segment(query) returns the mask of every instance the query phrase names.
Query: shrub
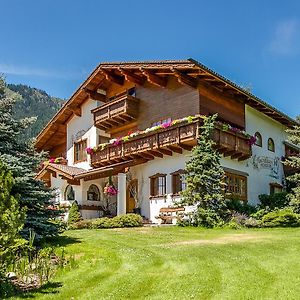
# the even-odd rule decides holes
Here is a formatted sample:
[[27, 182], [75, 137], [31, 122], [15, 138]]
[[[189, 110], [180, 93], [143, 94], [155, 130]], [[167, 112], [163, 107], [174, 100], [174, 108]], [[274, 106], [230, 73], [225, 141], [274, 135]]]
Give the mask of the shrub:
[[91, 229], [91, 228], [95, 229], [106, 228], [106, 229], [111, 228], [135, 227], [139, 227], [143, 225], [143, 220], [141, 216], [136, 214], [127, 214], [125, 215], [118, 216], [111, 218], [105, 217], [94, 219], [86, 220], [82, 220], [78, 222], [71, 224], [69, 228], [72, 229]]
[[280, 193], [276, 193], [271, 195], [267, 195], [265, 194], [259, 195], [260, 205], [258, 205], [262, 208], [264, 208], [268, 207], [272, 210], [276, 208], [282, 208], [288, 206], [289, 202], [286, 192], [282, 192]]
[[92, 224], [93, 220], [81, 220], [79, 221], [69, 225], [69, 229], [74, 229], [72, 230], [81, 229], [87, 229], [92, 228]]
[[128, 214], [120, 216], [119, 215], [120, 220], [122, 223], [124, 227], [137, 227], [142, 226], [143, 222], [143, 220], [141, 216], [140, 215], [131, 213], [132, 214]]
[[223, 224], [223, 222], [219, 215], [213, 210], [211, 209], [198, 208], [196, 212], [194, 213], [192, 221], [192, 225], [195, 226], [211, 228], [219, 226]]
[[270, 211], [271, 213], [271, 211], [268, 206], [267, 208], [258, 210], [258, 211], [250, 215], [250, 217], [254, 218], [258, 220], [261, 220], [263, 216], [269, 213]]
[[117, 216], [113, 218], [102, 218], [94, 220], [93, 224], [93, 228], [113, 228], [132, 227], [137, 227], [142, 226], [142, 221], [143, 221], [141, 216], [136, 214], [127, 214], [125, 215]]
[[241, 214], [245, 214], [249, 216], [257, 211], [256, 207], [249, 204], [243, 201], [241, 201], [237, 199], [230, 199], [226, 200], [226, 207], [231, 211], [233, 211]]
[[284, 209], [280, 209], [272, 211], [268, 213], [263, 216], [261, 222], [263, 227], [296, 227], [300, 226], [300, 215], [293, 212], [291, 208], [288, 208]]
[[250, 228], [254, 228], [261, 227], [261, 222], [258, 220], [252, 217], [251, 217], [246, 220], [245, 221], [244, 226]]
[[76, 201], [74, 201], [69, 211], [68, 220], [68, 225], [70, 225], [74, 223], [78, 222], [82, 220], [82, 217], [80, 213], [78, 205]]

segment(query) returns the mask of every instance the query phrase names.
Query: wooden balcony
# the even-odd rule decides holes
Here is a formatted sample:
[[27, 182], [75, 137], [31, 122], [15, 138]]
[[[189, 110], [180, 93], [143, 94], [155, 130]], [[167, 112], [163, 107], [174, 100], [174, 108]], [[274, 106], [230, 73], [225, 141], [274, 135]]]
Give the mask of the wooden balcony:
[[[182, 123], [154, 132], [145, 133], [119, 145], [110, 145], [101, 151], [100, 149], [91, 155], [91, 165], [94, 167], [108, 166], [117, 163], [132, 160], [137, 164], [146, 162], [157, 157], [161, 158], [165, 155], [171, 155], [174, 153], [181, 153], [185, 150], [191, 150], [195, 144], [196, 146], [199, 129], [201, 125], [201, 119], [193, 121], [192, 123]], [[240, 161], [245, 160], [251, 156], [251, 147], [248, 142], [248, 139], [242, 135], [230, 132], [225, 132], [218, 128], [215, 128], [213, 138], [215, 140], [217, 149], [224, 155]]]
[[95, 126], [99, 128], [104, 130], [108, 130], [115, 127], [118, 127], [131, 122], [135, 120], [138, 116], [139, 103], [139, 99], [136, 98], [127, 94], [120, 96], [116, 98], [104, 105], [98, 107], [91, 112], [94, 114], [94, 122]]

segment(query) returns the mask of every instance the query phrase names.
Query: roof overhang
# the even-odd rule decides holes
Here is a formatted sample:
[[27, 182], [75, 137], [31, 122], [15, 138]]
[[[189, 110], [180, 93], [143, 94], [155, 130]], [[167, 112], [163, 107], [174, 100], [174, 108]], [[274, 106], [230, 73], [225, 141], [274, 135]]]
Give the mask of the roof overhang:
[[104, 90], [111, 84], [123, 85], [127, 81], [132, 82], [137, 85], [143, 85], [147, 82], [156, 86], [166, 87], [168, 76], [175, 76], [181, 84], [189, 85], [194, 88], [198, 88], [200, 82], [208, 84], [225, 93], [229, 94], [233, 97], [245, 103], [286, 126], [291, 127], [296, 124], [296, 121], [259, 98], [255, 96], [219, 74], [193, 59], [186, 60], [137, 62], [107, 62], [99, 64], [90, 75], [80, 86], [70, 98], [48, 123], [36, 138], [36, 148], [39, 150], [51, 150], [51, 148], [60, 144], [66, 139], [66, 125], [69, 119], [74, 115], [81, 116], [81, 105], [89, 99], [105, 102], [107, 101], [106, 96], [99, 90]]

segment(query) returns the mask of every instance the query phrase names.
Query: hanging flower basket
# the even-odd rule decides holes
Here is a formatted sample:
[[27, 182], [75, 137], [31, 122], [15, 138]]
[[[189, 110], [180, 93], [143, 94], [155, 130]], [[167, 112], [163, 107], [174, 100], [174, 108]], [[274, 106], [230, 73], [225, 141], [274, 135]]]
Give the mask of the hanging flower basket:
[[107, 184], [104, 188], [104, 194], [108, 196], [113, 196], [117, 195], [118, 191], [113, 185]]

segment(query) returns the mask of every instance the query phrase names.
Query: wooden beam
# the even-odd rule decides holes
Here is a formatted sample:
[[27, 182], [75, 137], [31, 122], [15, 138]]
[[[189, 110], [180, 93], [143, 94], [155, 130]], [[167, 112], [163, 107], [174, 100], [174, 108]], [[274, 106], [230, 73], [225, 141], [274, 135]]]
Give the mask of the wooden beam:
[[72, 105], [73, 104], [67, 106], [67, 108], [71, 110], [76, 116], [81, 117], [82, 113], [81, 111], [81, 107], [80, 106]]
[[160, 148], [156, 149], [163, 154], [167, 155], [172, 156], [172, 151], [166, 149]]
[[146, 79], [147, 78], [141, 77], [132, 72], [131, 71], [120, 68], [118, 69], [121, 73], [121, 74], [125, 76], [125, 80], [135, 83], [139, 85], [143, 85], [145, 83]]
[[80, 185], [80, 180], [76, 180], [76, 179], [73, 180], [67, 179], [67, 183], [71, 185]]
[[89, 98], [96, 101], [107, 102], [107, 99], [105, 95], [98, 93], [94, 91], [90, 90], [86, 88], [84, 88], [84, 91], [88, 94]]
[[107, 70], [103, 69], [101, 69], [102, 74], [103, 74], [108, 81], [111, 81], [121, 86], [123, 86], [124, 82], [124, 78], [123, 77], [112, 73]]
[[191, 151], [192, 150], [193, 146], [188, 145], [184, 144], [179, 144], [180, 147], [185, 150]]
[[167, 148], [176, 153], [182, 154], [182, 149], [174, 146], [168, 146]]
[[141, 71], [143, 75], [145, 75], [148, 81], [153, 84], [160, 87], [166, 87], [167, 85], [167, 78], [163, 77], [161, 77], [148, 70], [146, 70], [142, 68], [140, 68], [140, 72]]
[[143, 152], [139, 153], [139, 155], [143, 158], [147, 159], [148, 160], [153, 160], [154, 158], [154, 156], [150, 154]]
[[158, 157], [163, 158], [163, 154], [160, 152], [152, 150], [150, 150], [146, 152], [156, 157]]
[[183, 84], [188, 85], [194, 88], [196, 88], [198, 85], [198, 81], [197, 79], [186, 74], [174, 68], [170, 69], [172, 70], [174, 74], [177, 78], [180, 83]]

